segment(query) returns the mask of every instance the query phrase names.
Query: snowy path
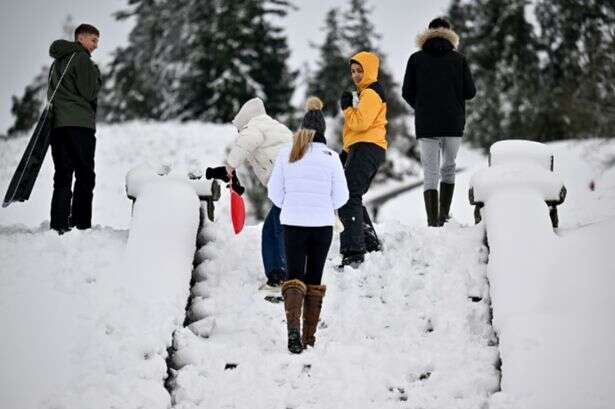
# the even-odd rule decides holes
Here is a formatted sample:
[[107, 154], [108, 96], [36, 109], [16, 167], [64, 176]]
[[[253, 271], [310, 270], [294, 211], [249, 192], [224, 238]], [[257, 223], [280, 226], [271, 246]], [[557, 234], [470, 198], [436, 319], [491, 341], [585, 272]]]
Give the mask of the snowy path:
[[[402, 404], [425, 408], [480, 408], [499, 386], [499, 375], [495, 367], [498, 355], [489, 321], [489, 309], [486, 301], [473, 303], [468, 296], [486, 296], [486, 254], [481, 242], [483, 232], [480, 227], [461, 228], [452, 225], [445, 229], [409, 228], [398, 224], [382, 225], [385, 253], [371, 255], [360, 269], [338, 273], [331, 267], [337, 259], [337, 243], [332, 247], [324, 278], [328, 287], [315, 350], [309, 350], [298, 356], [291, 356], [286, 349], [283, 305], [265, 302], [256, 289], [262, 280], [259, 253], [259, 228], [249, 228], [237, 237], [232, 237], [228, 226], [223, 223], [209, 225], [206, 233], [212, 241], [200, 251], [209, 258], [201, 269], [206, 280], [199, 285], [207, 298], [217, 325], [210, 337], [204, 340], [186, 330], [181, 336], [177, 360], [185, 365], [177, 374], [173, 399], [177, 408], [244, 408], [398, 407]], [[229, 364], [237, 364], [235, 369], [226, 368]]]

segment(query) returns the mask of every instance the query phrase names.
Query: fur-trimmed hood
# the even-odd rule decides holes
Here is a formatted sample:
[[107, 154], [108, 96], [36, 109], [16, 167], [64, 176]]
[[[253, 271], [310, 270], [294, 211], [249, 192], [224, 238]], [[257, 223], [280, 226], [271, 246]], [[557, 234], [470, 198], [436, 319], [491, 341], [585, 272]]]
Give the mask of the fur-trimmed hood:
[[428, 40], [432, 39], [439, 38], [446, 40], [453, 46], [453, 49], [457, 49], [459, 42], [459, 37], [453, 30], [439, 27], [439, 28], [428, 29], [418, 35], [416, 39], [416, 44], [420, 49], [424, 49], [424, 47]]

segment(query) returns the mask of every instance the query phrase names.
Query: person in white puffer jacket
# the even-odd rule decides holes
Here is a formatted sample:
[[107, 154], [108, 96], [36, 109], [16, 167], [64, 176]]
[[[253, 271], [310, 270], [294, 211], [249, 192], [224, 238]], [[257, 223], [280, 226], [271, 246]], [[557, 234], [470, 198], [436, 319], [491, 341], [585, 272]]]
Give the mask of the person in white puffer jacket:
[[[233, 120], [233, 123], [240, 133], [232, 145], [226, 160], [227, 173], [231, 178], [237, 168], [247, 160], [261, 184], [266, 187], [268, 182], [278, 153], [283, 146], [288, 145], [292, 142], [292, 133], [286, 126], [267, 115], [263, 101], [259, 98], [253, 98], [246, 102], [241, 108]], [[274, 205], [269, 211], [262, 228], [261, 247], [262, 256], [267, 282], [261, 288], [279, 293], [280, 285], [286, 278], [286, 265], [283, 236], [283, 230], [279, 222], [280, 208]]]
[[[268, 194], [274, 205], [281, 208], [280, 220], [283, 226], [288, 274], [288, 279], [282, 286], [282, 294], [284, 299], [288, 334], [288, 350], [293, 353], [299, 353], [308, 346], [314, 346], [316, 330], [326, 286], [321, 284], [324, 266], [331, 243], [334, 223], [336, 219], [335, 211], [348, 201], [349, 193], [343, 167], [337, 154], [326, 146], [324, 117], [322, 113], [322, 100], [312, 96], [306, 103], [308, 111], [304, 116], [300, 130], [295, 134], [292, 147], [285, 147], [280, 150], [268, 184]], [[303, 332], [300, 336], [300, 321], [303, 308]]]

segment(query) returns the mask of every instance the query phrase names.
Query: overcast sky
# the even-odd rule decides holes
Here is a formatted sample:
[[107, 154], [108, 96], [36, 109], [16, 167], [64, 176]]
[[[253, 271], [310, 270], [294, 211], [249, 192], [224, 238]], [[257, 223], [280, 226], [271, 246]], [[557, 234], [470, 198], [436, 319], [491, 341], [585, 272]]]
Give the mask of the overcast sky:
[[[10, 112], [12, 94], [21, 96], [25, 86], [37, 75], [44, 64], [49, 64], [48, 47], [52, 41], [62, 36], [62, 25], [67, 15], [72, 14], [75, 23], [88, 22], [98, 27], [101, 32], [100, 46], [92, 58], [103, 67], [110, 59], [110, 53], [117, 47], [125, 44], [133, 22], [118, 22], [112, 17], [112, 13], [126, 7], [128, 0], [56, 0], [50, 1], [38, 0], [7, 0], [0, 3], [0, 50], [3, 57], [0, 66], [0, 133], [4, 133], [12, 123]], [[381, 36], [380, 47], [387, 55], [387, 64], [400, 82], [408, 56], [415, 50], [414, 41], [417, 33], [425, 28], [430, 19], [445, 12], [450, 0], [373, 0], [369, 2], [373, 9], [372, 20]], [[290, 64], [295, 68], [300, 68], [307, 63], [313, 64], [318, 52], [309, 47], [310, 42], [321, 43], [323, 36], [323, 23], [326, 12], [332, 7], [345, 7], [349, 0], [302, 1], [295, 0], [298, 10], [293, 12], [284, 20], [292, 54]]]

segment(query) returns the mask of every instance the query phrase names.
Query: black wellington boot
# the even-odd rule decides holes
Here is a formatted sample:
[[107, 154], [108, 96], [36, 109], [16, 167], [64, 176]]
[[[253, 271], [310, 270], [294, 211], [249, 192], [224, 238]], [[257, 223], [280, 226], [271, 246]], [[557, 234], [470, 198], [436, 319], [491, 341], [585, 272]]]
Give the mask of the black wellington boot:
[[424, 192], [424, 199], [427, 218], [428, 222], [428, 226], [436, 227], [439, 225], [438, 210], [439, 203], [438, 202], [438, 191], [435, 189], [430, 189], [425, 191]]
[[439, 219], [439, 225], [441, 226], [450, 219], [449, 213], [453, 195], [454, 191], [455, 184], [441, 182], [440, 185], [439, 200], [440, 198]]

